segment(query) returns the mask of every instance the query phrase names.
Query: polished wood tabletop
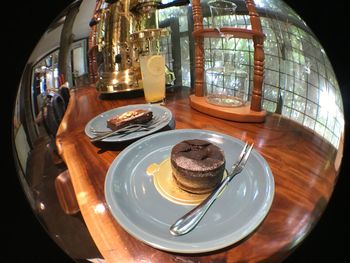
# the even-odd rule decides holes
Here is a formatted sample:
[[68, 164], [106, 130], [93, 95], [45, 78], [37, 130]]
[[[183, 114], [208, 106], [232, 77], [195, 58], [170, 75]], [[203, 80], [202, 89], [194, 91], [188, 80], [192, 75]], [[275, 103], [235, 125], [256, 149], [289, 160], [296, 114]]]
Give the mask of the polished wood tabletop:
[[107, 262], [210, 262], [214, 261], [241, 262], [255, 262], [260, 261], [279, 262], [286, 258], [301, 242], [312, 229], [322, 214], [332, 194], [339, 171], [339, 165], [336, 161], [343, 152], [337, 149], [312, 131], [293, 121], [276, 114], [269, 113], [264, 123], [240, 123], [219, 119], [199, 112], [191, 108], [189, 102], [189, 89], [179, 87], [168, 89], [166, 106], [174, 115], [176, 122], [176, 129], [192, 128], [209, 130], [227, 134], [236, 138], [253, 142], [255, 149], [265, 158], [271, 169], [275, 182], [275, 194], [271, 208], [263, 222], [246, 238], [221, 250], [200, 254], [181, 254], [166, 252], [147, 245], [128, 234], [116, 221], [109, 210], [105, 200], [104, 184], [107, 171], [112, 162], [128, 144], [92, 144], [83, 131], [87, 122], [102, 112], [125, 105], [145, 103], [143, 95], [126, 98], [103, 98], [94, 87], [82, 87], [71, 92], [71, 97], [67, 110], [56, 137], [56, 143], [60, 154], [68, 168], [81, 213], [96, 245]]

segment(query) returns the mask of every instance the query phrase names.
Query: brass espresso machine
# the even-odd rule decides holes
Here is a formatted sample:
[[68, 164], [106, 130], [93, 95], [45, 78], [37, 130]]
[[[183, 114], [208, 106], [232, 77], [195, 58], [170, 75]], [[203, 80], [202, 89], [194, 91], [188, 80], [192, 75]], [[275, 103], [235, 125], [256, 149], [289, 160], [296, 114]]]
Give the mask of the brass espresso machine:
[[[139, 57], [154, 52], [160, 51], [160, 43], [161, 39], [168, 36], [170, 32], [164, 28], [159, 28], [158, 21], [158, 10], [174, 6], [188, 5], [189, 0], [179, 0], [162, 5], [161, 0], [106, 0], [101, 2], [90, 23], [93, 30], [93, 40], [97, 47], [95, 63], [97, 71], [97, 80], [96, 87], [99, 92], [104, 93], [115, 93], [128, 91], [142, 89], [142, 80], [139, 61]], [[168, 85], [174, 81], [174, 74], [166, 67], [166, 81]]]

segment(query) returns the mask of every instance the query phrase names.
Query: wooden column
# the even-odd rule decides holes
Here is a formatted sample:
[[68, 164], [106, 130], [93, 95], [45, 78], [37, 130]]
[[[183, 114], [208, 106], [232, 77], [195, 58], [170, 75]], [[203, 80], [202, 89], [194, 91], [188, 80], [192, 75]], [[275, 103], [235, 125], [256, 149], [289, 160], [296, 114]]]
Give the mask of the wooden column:
[[63, 26], [60, 37], [60, 48], [58, 58], [58, 71], [61, 77], [66, 81], [68, 81], [71, 86], [73, 86], [72, 68], [71, 61], [71, 45], [74, 40], [74, 36], [72, 32], [74, 23], [75, 22], [75, 18], [79, 12], [79, 5], [77, 1], [76, 4], [72, 5], [67, 13]]
[[[263, 46], [264, 38], [257, 36], [253, 36], [254, 48], [254, 67], [253, 88], [251, 102], [251, 110], [256, 111], [261, 111], [262, 95], [262, 89], [264, 74], [264, 53]], [[251, 29], [262, 33], [262, 28], [260, 18], [256, 10], [255, 4], [253, 0], [246, 0], [246, 6], [248, 10], [252, 27]]]
[[98, 47], [97, 30], [97, 26], [100, 20], [102, 1], [103, 0], [97, 0], [95, 5], [94, 14], [89, 24], [90, 26], [90, 30], [88, 40], [88, 53], [89, 75], [89, 79], [91, 84], [95, 84], [97, 82], [98, 78], [97, 59]]
[[254, 43], [254, 69], [253, 84], [253, 88], [251, 100], [251, 110], [260, 112], [262, 109], [262, 88], [264, 76], [264, 58], [263, 43], [263, 39], [258, 37], [254, 37], [253, 39]]
[[[204, 57], [203, 38], [197, 36], [194, 40], [195, 58], [195, 95], [199, 97], [203, 97], [204, 95], [203, 87], [204, 83], [204, 64], [203, 59]], [[203, 20], [202, 11], [200, 3], [200, 0], [193, 0], [192, 3], [193, 12], [194, 26], [194, 30], [202, 30], [203, 28]]]

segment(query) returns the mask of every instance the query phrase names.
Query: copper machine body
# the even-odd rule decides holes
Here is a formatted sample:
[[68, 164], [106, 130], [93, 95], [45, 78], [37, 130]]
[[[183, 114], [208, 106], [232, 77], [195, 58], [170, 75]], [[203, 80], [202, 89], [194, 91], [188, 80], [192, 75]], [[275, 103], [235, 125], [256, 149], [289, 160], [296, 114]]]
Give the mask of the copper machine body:
[[[151, 50], [160, 49], [160, 38], [169, 36], [169, 31], [158, 27], [158, 10], [172, 6], [188, 4], [188, 1], [177, 1], [166, 5], [162, 5], [160, 0], [128, 0], [110, 1], [104, 0], [98, 7], [90, 24], [92, 31], [92, 44], [95, 48], [93, 52], [94, 53], [97, 73], [96, 89], [102, 93], [115, 93], [128, 91], [142, 89], [142, 80], [139, 62], [139, 56], [146, 55]], [[167, 68], [165, 69], [167, 85], [174, 81], [174, 74]]]

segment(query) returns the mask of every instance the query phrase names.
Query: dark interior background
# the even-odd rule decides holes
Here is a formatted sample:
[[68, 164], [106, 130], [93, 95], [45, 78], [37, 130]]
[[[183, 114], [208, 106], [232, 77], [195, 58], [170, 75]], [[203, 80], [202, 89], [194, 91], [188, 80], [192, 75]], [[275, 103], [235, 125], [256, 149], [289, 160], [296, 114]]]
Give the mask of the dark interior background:
[[[1, 127], [6, 127], [0, 131], [0, 140], [3, 157], [1, 188], [1, 218], [3, 222], [1, 226], [2, 251], [6, 254], [1, 256], [1, 262], [73, 262], [47, 235], [31, 211], [16, 174], [12, 158], [12, 150], [10, 146], [10, 138], [11, 116], [16, 90], [25, 64], [38, 40], [52, 21], [72, 0], [47, 1], [43, 0], [33, 0], [31, 1], [3, 2], [1, 36], [3, 43], [0, 54], [5, 55], [5, 60], [1, 60], [6, 71], [1, 75]], [[334, 193], [328, 206], [320, 221], [298, 249], [285, 261], [289, 263], [300, 262], [350, 262], [350, 257], [348, 248], [350, 244], [350, 221], [347, 216], [349, 208], [350, 196], [349, 169], [347, 165], [350, 160], [349, 155], [349, 112], [350, 84], [349, 77], [350, 73], [349, 58], [350, 47], [347, 41], [349, 32], [347, 19], [349, 14], [345, 6], [346, 1], [339, 1], [325, 2], [315, 0], [301, 1], [285, 1], [301, 16], [319, 39], [330, 59], [337, 76], [342, 93], [346, 120], [346, 126], [345, 149], [342, 168]]]

